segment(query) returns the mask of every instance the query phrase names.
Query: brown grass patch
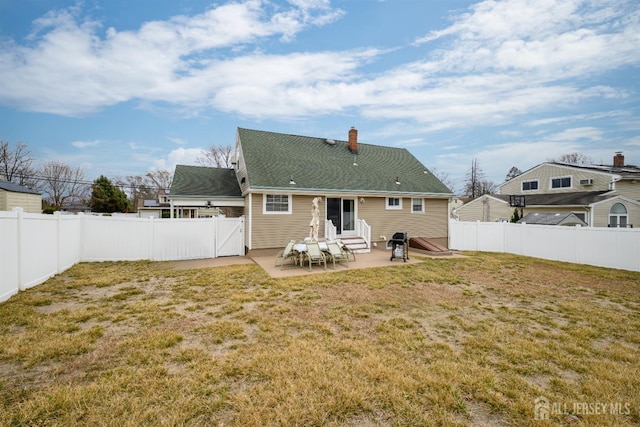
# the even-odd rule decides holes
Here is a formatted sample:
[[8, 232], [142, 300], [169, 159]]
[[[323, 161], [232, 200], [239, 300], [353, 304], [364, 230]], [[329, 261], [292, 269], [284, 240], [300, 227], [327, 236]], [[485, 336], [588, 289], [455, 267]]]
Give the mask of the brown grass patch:
[[[640, 274], [506, 255], [470, 253], [462, 259], [426, 259], [420, 264], [279, 279], [270, 278], [255, 264], [192, 270], [173, 270], [165, 263], [136, 262], [80, 264], [39, 286], [19, 294], [0, 306], [0, 425], [227, 425], [250, 426], [279, 425], [561, 425], [572, 421], [585, 425], [632, 425], [640, 423], [640, 301]], [[534, 420], [534, 401], [542, 395], [555, 405], [547, 423]], [[591, 414], [582, 410], [581, 403], [620, 404], [621, 413]]]

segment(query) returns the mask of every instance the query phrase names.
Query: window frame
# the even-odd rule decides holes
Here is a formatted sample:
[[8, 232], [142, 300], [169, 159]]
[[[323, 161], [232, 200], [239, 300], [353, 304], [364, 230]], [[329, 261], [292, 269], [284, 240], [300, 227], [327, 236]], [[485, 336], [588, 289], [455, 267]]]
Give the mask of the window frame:
[[[538, 179], [534, 179], [532, 180], [522, 181], [521, 184], [521, 191], [524, 192], [539, 191], [540, 188], [539, 181]], [[536, 184], [536, 188], [534, 189], [530, 189], [532, 188], [526, 189], [524, 188], [525, 184], [531, 184], [534, 183]]]
[[[573, 177], [571, 176], [557, 176], [559, 177], [554, 177], [550, 178], [550, 190], [557, 190], [572, 189], [573, 187]], [[553, 186], [554, 180], [559, 180], [562, 185], [562, 181], [566, 179], [570, 180], [569, 181], [569, 185], [567, 186], [563, 186], [555, 187]]]
[[[403, 208], [403, 202], [401, 197], [386, 197], [385, 204], [385, 209], [388, 210], [402, 210]], [[396, 205], [390, 205], [390, 200], [398, 200], [398, 204]]]
[[[608, 217], [608, 222], [607, 226], [617, 228], [627, 228], [629, 225], [628, 209], [624, 204], [620, 202], [616, 202], [610, 207]], [[624, 208], [624, 213], [620, 212], [612, 212], [616, 206], [621, 206], [623, 210]], [[612, 218], [616, 219], [615, 225], [612, 224]], [[624, 217], [624, 226], [621, 221]]]
[[[411, 198], [411, 213], [418, 214], [424, 214], [425, 212], [425, 202], [424, 198]], [[418, 200], [420, 201], [420, 210], [415, 210], [415, 201], [419, 201]]]
[[[292, 194], [264, 193], [263, 196], [263, 214], [268, 215], [288, 215], [292, 214]], [[287, 197], [287, 210], [277, 211], [267, 209], [268, 203], [268, 198], [273, 196], [282, 197]], [[273, 204], [277, 202], [271, 202]]]

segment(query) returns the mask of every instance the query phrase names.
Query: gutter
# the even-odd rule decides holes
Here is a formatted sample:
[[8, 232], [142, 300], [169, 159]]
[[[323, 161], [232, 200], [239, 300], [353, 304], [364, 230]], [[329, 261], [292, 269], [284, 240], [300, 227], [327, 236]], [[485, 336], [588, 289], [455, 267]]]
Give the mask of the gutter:
[[360, 189], [348, 190], [329, 189], [317, 188], [309, 188], [283, 187], [278, 187], [260, 186], [248, 188], [244, 194], [257, 191], [270, 191], [286, 193], [313, 194], [321, 193], [336, 194], [376, 195], [393, 195], [420, 196], [430, 196], [445, 197], [449, 198], [454, 196], [454, 193], [415, 192], [405, 192], [376, 190], [364, 190]]

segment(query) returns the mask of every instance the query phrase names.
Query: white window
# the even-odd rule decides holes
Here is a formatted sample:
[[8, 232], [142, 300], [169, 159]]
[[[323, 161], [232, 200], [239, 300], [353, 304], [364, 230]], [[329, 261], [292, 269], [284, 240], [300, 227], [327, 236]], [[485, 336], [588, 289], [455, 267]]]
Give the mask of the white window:
[[539, 184], [537, 180], [534, 180], [530, 181], [523, 181], [521, 185], [522, 185], [522, 191], [531, 191], [538, 190], [539, 188]]
[[263, 213], [268, 214], [291, 214], [291, 199], [290, 195], [272, 194], [265, 194], [263, 198]]
[[615, 203], [611, 208], [609, 214], [609, 222], [608, 227], [627, 227], [627, 209], [623, 204], [619, 203]]
[[414, 213], [424, 213], [424, 199], [420, 198], [413, 198], [412, 201], [412, 208], [411, 212]]
[[402, 210], [402, 199], [400, 198], [388, 197], [386, 200], [386, 209], [389, 210]]
[[570, 188], [572, 187], [572, 179], [569, 175], [568, 177], [560, 177], [552, 178], [551, 181], [551, 188], [553, 189]]

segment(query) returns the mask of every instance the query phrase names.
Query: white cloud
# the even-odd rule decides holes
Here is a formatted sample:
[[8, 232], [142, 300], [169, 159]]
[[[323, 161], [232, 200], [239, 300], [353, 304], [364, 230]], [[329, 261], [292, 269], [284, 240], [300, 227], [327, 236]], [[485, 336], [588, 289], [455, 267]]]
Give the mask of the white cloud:
[[204, 154], [203, 150], [195, 148], [187, 149], [180, 147], [169, 152], [165, 157], [154, 161], [152, 169], [161, 170], [167, 170], [174, 171], [177, 164], [186, 165], [196, 165], [196, 159]]
[[[73, 116], [86, 114], [117, 103], [134, 99], [167, 101], [173, 103], [202, 103], [201, 71], [217, 63], [214, 58], [226, 55], [226, 48], [240, 47], [261, 38], [279, 35], [288, 40], [308, 25], [325, 25], [340, 17], [340, 11], [330, 9], [325, 2], [296, 2], [305, 9], [290, 8], [274, 11], [268, 9], [269, 3], [258, 1], [247, 1], [221, 5], [196, 16], [177, 16], [165, 21], [155, 21], [144, 23], [138, 31], [119, 31], [109, 27], [102, 38], [99, 32], [99, 23], [79, 17], [76, 9], [51, 12], [35, 22], [29, 45], [20, 45], [13, 41], [4, 41], [0, 47], [0, 102], [25, 110]], [[263, 75], [258, 70], [254, 70], [253, 81]], [[212, 95], [205, 89], [204, 96]]]
[[565, 141], [572, 142], [585, 140], [590, 141], [597, 141], [602, 140], [603, 134], [601, 130], [596, 128], [590, 127], [583, 127], [579, 128], [575, 128], [567, 129], [561, 132], [551, 136], [546, 139], [555, 142], [563, 142]]
[[174, 137], [169, 137], [171, 136], [167, 137], [168, 140], [177, 145], [183, 146], [187, 144], [188, 143], [184, 140], [180, 138]]
[[454, 18], [451, 25], [417, 40], [418, 50], [437, 43], [437, 51], [425, 51], [425, 57], [366, 77], [362, 66], [385, 58], [385, 51], [367, 48], [344, 51], [324, 51], [263, 54], [258, 43], [270, 37], [288, 41], [309, 26], [326, 25], [344, 16], [343, 11], [332, 8], [327, 0], [290, 0], [288, 7], [256, 0], [218, 5], [196, 16], [181, 15], [162, 21], [146, 22], [136, 32], [107, 28], [102, 35], [99, 23], [79, 17], [78, 9], [51, 13], [37, 21], [29, 45], [6, 42], [0, 47], [0, 102], [26, 110], [73, 116], [87, 114], [121, 102], [134, 100], [149, 109], [158, 104], [175, 106], [177, 112], [189, 111], [192, 116], [209, 109], [260, 119], [313, 117], [355, 111], [368, 118], [402, 120], [418, 124], [425, 133], [454, 128], [512, 123], [524, 115], [571, 107], [589, 101], [628, 96], [623, 89], [592, 84], [591, 75], [640, 63], [640, 13], [634, 1], [602, 0], [526, 0], [482, 1]]
[[93, 140], [95, 141], [72, 141], [71, 145], [77, 148], [81, 148], [94, 147], [100, 144], [101, 142], [97, 140]]

